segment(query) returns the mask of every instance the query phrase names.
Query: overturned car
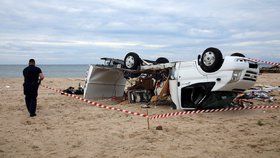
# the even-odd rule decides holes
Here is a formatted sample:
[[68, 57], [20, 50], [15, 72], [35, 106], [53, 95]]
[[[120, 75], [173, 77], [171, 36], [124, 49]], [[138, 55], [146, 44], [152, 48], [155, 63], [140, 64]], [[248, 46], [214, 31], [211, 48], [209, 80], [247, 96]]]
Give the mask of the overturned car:
[[[141, 59], [138, 54], [131, 52], [126, 55], [124, 60], [108, 58], [102, 58], [106, 63], [102, 65], [91, 65], [86, 80], [84, 98], [91, 99], [101, 97], [110, 97], [115, 96], [119, 97], [123, 96], [126, 83], [130, 78], [153, 78], [155, 88], [157, 81], [168, 83], [168, 92], [172, 102], [172, 107], [178, 109], [187, 109], [208, 108], [229, 106], [238, 93], [246, 90], [252, 87], [256, 81], [259, 71], [258, 63], [247, 60], [243, 54], [237, 53], [224, 57], [219, 49], [210, 47], [205, 50], [196, 60], [185, 62], [186, 61], [169, 62], [169, 60], [163, 57], [159, 58], [155, 61]], [[151, 95], [159, 95], [151, 89]]]

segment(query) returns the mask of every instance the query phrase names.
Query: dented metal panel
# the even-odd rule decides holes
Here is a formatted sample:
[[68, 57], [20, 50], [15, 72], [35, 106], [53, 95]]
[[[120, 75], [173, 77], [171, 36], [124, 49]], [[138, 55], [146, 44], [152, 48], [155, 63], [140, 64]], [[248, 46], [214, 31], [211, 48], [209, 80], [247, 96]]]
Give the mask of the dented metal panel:
[[106, 98], [113, 97], [122, 97], [124, 92], [124, 89], [126, 81], [124, 77], [123, 71], [117, 68], [107, 67], [103, 66], [91, 65], [89, 69], [88, 75], [86, 81], [85, 91], [84, 94], [84, 98], [89, 99]]

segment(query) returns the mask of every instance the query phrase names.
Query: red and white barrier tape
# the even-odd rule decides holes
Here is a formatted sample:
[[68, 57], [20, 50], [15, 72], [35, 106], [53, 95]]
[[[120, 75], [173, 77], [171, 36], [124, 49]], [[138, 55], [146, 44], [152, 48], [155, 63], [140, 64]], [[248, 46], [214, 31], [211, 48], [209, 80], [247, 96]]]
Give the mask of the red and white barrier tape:
[[235, 111], [253, 109], [271, 109], [280, 108], [280, 106], [276, 105], [268, 106], [269, 105], [261, 106], [257, 106], [239, 107], [233, 107], [218, 109], [208, 109], [204, 110], [186, 111], [182, 111], [171, 113], [161, 114], [157, 114], [151, 115], [143, 114], [122, 109], [104, 105], [103, 104], [88, 100], [89, 99], [85, 99], [76, 95], [66, 93], [60, 90], [55, 89], [47, 86], [42, 85], [42, 87], [44, 87], [48, 89], [53, 90], [64, 95], [74, 98], [92, 105], [97, 107], [104, 108], [110, 110], [115, 110], [124, 113], [151, 119], [157, 119], [166, 118], [184, 115], [189, 115], [203, 113], [224, 112], [222, 111]]
[[91, 101], [87, 99], [85, 99], [76, 95], [66, 93], [60, 90], [56, 89], [43, 85], [41, 86], [51, 90], [56, 91], [58, 93], [60, 93], [66, 96], [68, 96], [79, 100], [87, 103], [97, 107], [104, 108], [110, 110], [114, 110], [124, 113], [133, 115], [138, 116], [139, 116], [147, 118], [148, 116], [149, 115], [138, 113], [139, 112], [134, 112], [127, 110], [122, 109], [113, 107], [111, 106], [107, 106], [97, 102]]
[[250, 61], [263, 63], [276, 66], [280, 66], [280, 63], [272, 62], [262, 60], [258, 59], [245, 58], [245, 59]]
[[208, 109], [204, 110], [188, 111], [184, 111], [171, 113], [161, 114], [150, 115], [149, 118], [152, 119], [166, 118], [171, 117], [183, 115], [187, 115], [203, 113], [211, 113], [215, 112], [232, 111], [242, 110], [253, 109], [268, 109], [279, 108], [280, 106], [275, 105], [273, 106], [257, 106], [241, 107], [233, 107], [218, 109]]

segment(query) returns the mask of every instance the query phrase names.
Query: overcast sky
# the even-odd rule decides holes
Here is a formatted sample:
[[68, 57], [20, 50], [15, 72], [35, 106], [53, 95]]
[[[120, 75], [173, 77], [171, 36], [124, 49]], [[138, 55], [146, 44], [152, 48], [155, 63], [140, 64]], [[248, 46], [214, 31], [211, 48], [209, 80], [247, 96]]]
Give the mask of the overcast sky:
[[104, 57], [124, 58], [125, 54], [130, 51], [138, 52], [141, 57], [152, 60], [163, 55], [171, 60], [193, 60], [208, 47], [217, 47], [226, 55], [236, 52], [244, 53], [247, 57], [258, 58], [280, 62], [280, 0], [237, 0], [233, 1], [217, 0], [145, 0], [52, 0], [45, 1], [39, 0], [0, 0], [0, 64], [25, 64], [29, 58], [34, 58], [41, 64], [87, 64], [99, 62], [99, 58]]

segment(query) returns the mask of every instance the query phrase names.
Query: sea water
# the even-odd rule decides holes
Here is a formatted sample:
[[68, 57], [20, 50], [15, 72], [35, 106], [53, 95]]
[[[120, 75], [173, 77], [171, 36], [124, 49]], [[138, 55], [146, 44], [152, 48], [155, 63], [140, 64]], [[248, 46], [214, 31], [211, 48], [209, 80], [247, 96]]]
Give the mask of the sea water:
[[[43, 73], [46, 77], [57, 77], [61, 78], [66, 77], [70, 77], [85, 78], [86, 73], [87, 69], [88, 71], [89, 65], [38, 65], [38, 67], [40, 67]], [[26, 65], [0, 65], [0, 77], [23, 77], [23, 69], [28, 66]]]

